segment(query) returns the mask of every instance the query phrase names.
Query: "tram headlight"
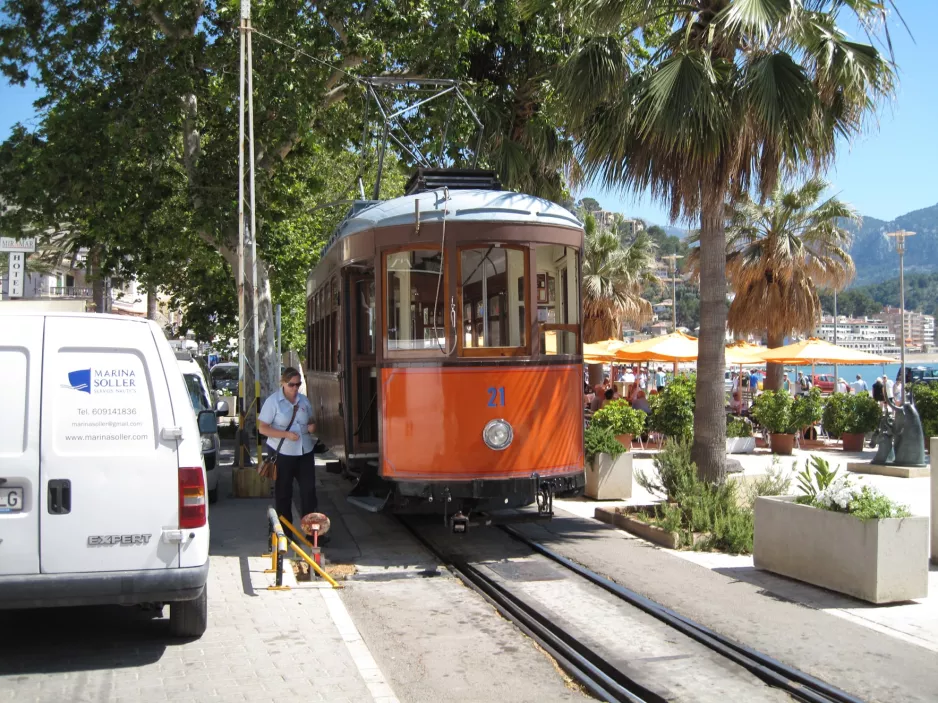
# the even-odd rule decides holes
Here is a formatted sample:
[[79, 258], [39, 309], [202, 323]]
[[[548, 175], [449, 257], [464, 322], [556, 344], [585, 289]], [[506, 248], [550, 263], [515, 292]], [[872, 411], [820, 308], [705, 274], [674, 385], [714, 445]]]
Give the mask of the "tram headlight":
[[482, 433], [484, 441], [488, 447], [494, 450], [504, 450], [510, 445], [513, 439], [513, 431], [511, 426], [507, 421], [500, 419], [493, 419], [487, 423]]

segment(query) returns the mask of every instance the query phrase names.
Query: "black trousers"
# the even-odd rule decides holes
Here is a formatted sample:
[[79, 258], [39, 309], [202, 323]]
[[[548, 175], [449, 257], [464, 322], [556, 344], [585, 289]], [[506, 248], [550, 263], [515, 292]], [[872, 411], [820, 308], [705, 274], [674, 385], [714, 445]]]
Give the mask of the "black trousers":
[[292, 501], [294, 478], [299, 482], [301, 516], [317, 511], [318, 503], [315, 481], [315, 454], [311, 452], [300, 456], [279, 455], [277, 463], [277, 478], [275, 484], [275, 504], [278, 515], [284, 517], [292, 523], [293, 519]]

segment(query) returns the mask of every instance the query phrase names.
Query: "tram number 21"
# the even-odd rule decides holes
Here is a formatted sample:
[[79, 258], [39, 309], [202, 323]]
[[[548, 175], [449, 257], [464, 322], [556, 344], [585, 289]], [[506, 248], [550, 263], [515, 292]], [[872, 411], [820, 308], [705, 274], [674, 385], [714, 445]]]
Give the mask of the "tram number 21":
[[489, 398], [488, 403], [488, 407], [501, 407], [505, 406], [505, 387], [490, 387], [488, 390]]

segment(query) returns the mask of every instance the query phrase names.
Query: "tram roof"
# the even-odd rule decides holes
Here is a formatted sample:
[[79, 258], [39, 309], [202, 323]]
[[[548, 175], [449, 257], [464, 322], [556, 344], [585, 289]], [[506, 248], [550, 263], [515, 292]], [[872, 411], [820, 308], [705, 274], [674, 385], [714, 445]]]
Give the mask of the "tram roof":
[[[580, 229], [584, 226], [570, 211], [548, 200], [530, 195], [506, 191], [486, 190], [449, 190], [449, 200], [444, 201], [444, 194], [442, 188], [394, 198], [386, 201], [357, 201], [328, 243], [326, 250], [341, 238], [371, 229], [414, 223], [418, 208], [421, 223], [440, 222], [444, 215], [444, 203], [447, 222], [488, 222], [530, 224], [543, 224]], [[415, 201], [419, 202], [419, 207], [415, 207]]]

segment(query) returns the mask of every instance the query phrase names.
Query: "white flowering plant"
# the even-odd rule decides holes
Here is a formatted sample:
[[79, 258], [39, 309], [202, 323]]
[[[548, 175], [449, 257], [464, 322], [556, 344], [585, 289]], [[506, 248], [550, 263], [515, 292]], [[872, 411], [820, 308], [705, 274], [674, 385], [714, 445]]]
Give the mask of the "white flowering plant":
[[[868, 485], [859, 485], [851, 481], [847, 475], [839, 474], [839, 468], [831, 470], [827, 461], [819, 457], [813, 457], [811, 461], [805, 463], [805, 468], [798, 476], [798, 481], [804, 495], [798, 497], [796, 502], [817, 508], [847, 513], [862, 520], [909, 517], [911, 514], [906, 506], [897, 504], [876, 488]], [[815, 471], [810, 470], [813, 463]]]

